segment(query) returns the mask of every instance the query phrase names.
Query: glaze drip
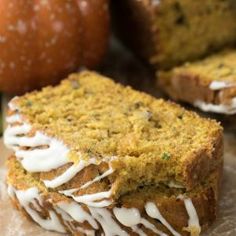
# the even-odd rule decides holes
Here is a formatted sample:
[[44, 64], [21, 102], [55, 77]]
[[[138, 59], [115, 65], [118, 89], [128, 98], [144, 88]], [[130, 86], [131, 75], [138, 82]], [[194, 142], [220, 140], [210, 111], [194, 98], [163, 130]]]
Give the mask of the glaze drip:
[[[35, 221], [45, 229], [52, 230], [65, 233], [65, 226], [69, 228], [74, 232], [80, 232], [89, 236], [95, 235], [97, 230], [101, 227], [105, 235], [110, 236], [129, 236], [129, 229], [141, 236], [148, 236], [147, 229], [158, 235], [163, 236], [167, 236], [169, 235], [159, 230], [154, 224], [150, 223], [148, 219], [141, 216], [140, 211], [136, 208], [115, 207], [113, 208], [90, 206], [83, 205], [83, 203], [77, 203], [75, 200], [63, 201], [56, 203], [50, 211], [49, 209], [49, 217], [46, 219], [42, 219], [38, 212], [43, 209], [43, 202], [39, 190], [35, 187], [24, 190], [17, 190], [9, 185], [8, 189], [8, 193], [11, 198], [17, 198], [21, 205], [32, 218]], [[197, 213], [191, 200], [182, 196], [177, 197], [183, 201], [187, 212], [189, 216], [188, 226], [186, 228], [187, 231], [192, 232], [196, 232], [200, 235], [201, 230]], [[147, 202], [145, 205], [145, 210], [148, 217], [158, 219], [174, 236], [178, 236], [180, 235], [166, 220], [162, 215], [154, 202]], [[90, 224], [90, 229], [85, 229], [77, 224], [87, 222]], [[58, 214], [63, 220], [63, 225], [59, 219]], [[83, 206], [86, 206], [86, 211]], [[141, 224], [143, 228], [140, 228]], [[37, 209], [35, 206], [37, 204]], [[76, 191], [74, 190], [70, 192]]]

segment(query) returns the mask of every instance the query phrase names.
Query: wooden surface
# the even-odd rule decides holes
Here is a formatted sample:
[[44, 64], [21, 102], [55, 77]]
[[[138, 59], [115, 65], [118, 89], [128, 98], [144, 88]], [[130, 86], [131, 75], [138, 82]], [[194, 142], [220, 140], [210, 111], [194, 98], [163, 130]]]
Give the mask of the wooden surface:
[[[234, 130], [230, 129], [225, 134], [225, 157], [224, 176], [222, 186], [219, 215], [218, 219], [208, 232], [203, 235], [210, 236], [236, 236], [236, 135]], [[104, 73], [111, 76], [120, 82], [131, 85], [136, 88], [152, 94], [157, 97], [161, 95], [154, 86], [153, 77], [153, 73], [145, 67], [142, 63], [138, 61], [129, 53], [121, 49], [119, 45], [115, 45], [115, 47], [113, 46], [104, 65], [100, 70]], [[62, 235], [43, 230], [35, 224], [27, 220], [18, 213], [11, 205], [7, 195], [5, 183], [6, 170], [4, 163], [9, 153], [4, 146], [0, 138], [0, 235], [7, 236], [29, 236], [33, 235], [42, 236], [40, 235], [49, 236]]]

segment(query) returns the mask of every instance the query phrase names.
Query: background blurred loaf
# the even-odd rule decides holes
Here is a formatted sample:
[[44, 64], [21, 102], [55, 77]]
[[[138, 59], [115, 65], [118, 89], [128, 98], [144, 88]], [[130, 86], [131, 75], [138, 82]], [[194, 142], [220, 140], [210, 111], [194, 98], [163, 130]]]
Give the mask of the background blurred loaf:
[[113, 17], [116, 26], [116, 30], [119, 36], [132, 50], [146, 61], [160, 68], [165, 69], [170, 68], [181, 63], [194, 60], [204, 56], [215, 50], [219, 50], [228, 45], [234, 44], [236, 41], [236, 3], [232, 0], [200, 0], [196, 1], [190, 0], [121, 0], [117, 1], [112, 1]]

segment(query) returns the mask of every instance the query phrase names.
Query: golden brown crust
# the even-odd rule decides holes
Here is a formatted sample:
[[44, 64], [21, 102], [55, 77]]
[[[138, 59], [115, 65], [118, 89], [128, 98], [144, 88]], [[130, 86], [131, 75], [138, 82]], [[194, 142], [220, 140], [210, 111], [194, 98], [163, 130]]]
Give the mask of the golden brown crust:
[[[184, 171], [186, 174], [186, 176], [191, 176], [193, 177], [188, 179], [189, 183], [190, 186], [194, 187], [194, 182], [198, 182], [198, 183], [205, 179], [209, 174], [220, 166], [222, 162], [223, 152], [224, 154], [223, 133], [221, 132], [216, 132], [215, 135], [216, 139], [213, 142], [213, 152], [209, 154], [209, 151], [205, 149], [199, 150], [195, 157], [192, 158], [187, 161], [186, 167]], [[209, 155], [209, 159], [205, 157]], [[192, 176], [191, 173], [195, 173]]]

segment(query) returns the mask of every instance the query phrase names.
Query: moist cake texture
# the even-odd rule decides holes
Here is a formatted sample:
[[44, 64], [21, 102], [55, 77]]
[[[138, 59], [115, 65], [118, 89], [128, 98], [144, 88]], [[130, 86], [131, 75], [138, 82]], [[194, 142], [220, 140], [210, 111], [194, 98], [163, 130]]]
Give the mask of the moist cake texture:
[[41, 226], [47, 229], [63, 233], [67, 232], [73, 235], [118, 235], [123, 236], [134, 235], [160, 235], [164, 236], [171, 235], [177, 236], [184, 235], [198, 236], [200, 232], [204, 230], [215, 220], [221, 175], [221, 167], [214, 171], [205, 181], [202, 185], [198, 185], [195, 189], [185, 193], [182, 189], [173, 189], [163, 186], [141, 188], [131, 193], [125, 195], [108, 207], [105, 208], [93, 207], [78, 203], [72, 199], [52, 190], [47, 189], [40, 180], [37, 175], [26, 172], [14, 156], [11, 156], [8, 160], [8, 175], [7, 179], [8, 185], [8, 192], [15, 206], [27, 216], [31, 218]]
[[128, 46], [147, 61], [156, 66], [163, 69], [167, 69], [182, 63], [198, 59], [209, 54], [216, 50], [219, 50], [228, 45], [235, 44], [236, 36], [236, 7], [235, 1], [231, 0], [200, 0], [196, 1], [188, 0], [121, 0], [112, 2], [115, 21], [119, 35]]
[[[188, 111], [175, 104], [156, 99], [148, 95], [117, 84], [103, 76], [90, 72], [84, 72], [72, 75], [58, 86], [45, 88], [41, 91], [27, 94], [21, 97], [14, 98], [10, 103], [10, 108], [7, 120], [10, 125], [5, 133], [5, 143], [16, 151], [16, 155], [26, 170], [30, 172], [39, 172], [47, 187], [64, 189], [72, 188], [80, 189], [81, 194], [93, 192], [93, 186], [108, 181], [111, 186], [111, 197], [116, 198], [122, 194], [136, 189], [140, 186], [152, 184], [156, 185], [162, 183], [167, 185], [190, 189], [203, 180], [213, 170], [220, 164], [223, 152], [222, 137], [222, 128], [216, 121], [200, 118], [197, 114]], [[92, 174], [93, 180], [87, 179], [87, 173]]]
[[162, 71], [158, 73], [158, 83], [169, 96], [175, 100], [187, 102], [196, 106], [205, 111], [232, 115], [236, 114], [236, 50], [226, 50], [208, 57], [202, 60], [190, 63], [186, 63], [169, 71]]
[[157, 235], [164, 236], [171, 235], [178, 236], [183, 235], [197, 236], [215, 220], [223, 160], [223, 151], [222, 128], [216, 121], [202, 118], [196, 114], [188, 111], [173, 103], [164, 101], [115, 83], [111, 80], [96, 73], [85, 71], [70, 76], [58, 86], [45, 88], [41, 91], [29, 93], [21, 97], [16, 97], [10, 101], [7, 118], [8, 126], [4, 134], [4, 142], [15, 151], [8, 161], [8, 192], [15, 205], [24, 213], [45, 229], [75, 235], [117, 235], [122, 236], [135, 235]]

